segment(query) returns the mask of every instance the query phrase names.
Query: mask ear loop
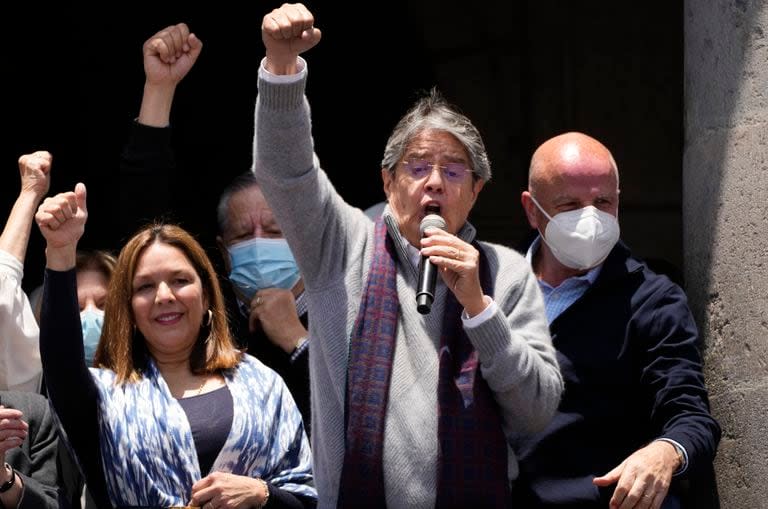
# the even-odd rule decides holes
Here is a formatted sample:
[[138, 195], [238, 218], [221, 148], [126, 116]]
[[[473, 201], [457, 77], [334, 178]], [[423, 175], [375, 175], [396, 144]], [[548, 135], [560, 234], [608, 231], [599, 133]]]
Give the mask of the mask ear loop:
[[[542, 212], [551, 224], [553, 221], [553, 217], [548, 214], [533, 196], [529, 191], [529, 196], [538, 209]], [[538, 227], [537, 229], [542, 240], [552, 249], [553, 249], [549, 243], [546, 238], [545, 232], [541, 231]]]
[[529, 196], [533, 202], [542, 213], [546, 216], [549, 221], [552, 221], [553, 219], [543, 208], [533, 196], [529, 191]]
[[[238, 286], [230, 281], [230, 286], [236, 298], [245, 305], [249, 307], [251, 302], [253, 299], [248, 297]], [[255, 244], [257, 240], [258, 241], [265, 240], [267, 239], [255, 238], [247, 240], [237, 244], [240, 245], [247, 243]], [[227, 249], [229, 255], [230, 265], [231, 269], [234, 265], [232, 258], [231, 247]]]

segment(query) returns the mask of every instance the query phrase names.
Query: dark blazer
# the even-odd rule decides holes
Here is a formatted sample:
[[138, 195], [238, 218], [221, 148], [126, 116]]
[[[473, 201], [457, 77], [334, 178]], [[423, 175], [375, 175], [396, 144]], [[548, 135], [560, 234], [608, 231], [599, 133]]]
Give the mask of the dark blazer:
[[606, 508], [615, 487], [600, 489], [592, 485], [592, 479], [608, 472], [639, 448], [659, 437], [672, 438], [687, 450], [689, 461], [688, 471], [673, 478], [672, 494], [676, 492], [679, 481], [711, 467], [721, 433], [719, 425], [711, 415], [703, 377], [697, 330], [683, 290], [664, 276], [658, 275], [632, 256], [624, 244], [618, 243], [606, 260], [596, 281], [581, 297], [549, 325], [565, 383], [565, 390], [556, 416], [543, 432], [518, 440], [517, 445], [521, 473], [515, 484], [516, 507], [536, 508], [553, 507]]
[[26, 392], [0, 391], [0, 405], [22, 411], [24, 420], [29, 426], [28, 435], [21, 446], [10, 450], [6, 453], [5, 461], [13, 467], [21, 478], [24, 486], [19, 509], [38, 509], [59, 508], [59, 480], [57, 462], [59, 442], [57, 428], [47, 400], [39, 394]]

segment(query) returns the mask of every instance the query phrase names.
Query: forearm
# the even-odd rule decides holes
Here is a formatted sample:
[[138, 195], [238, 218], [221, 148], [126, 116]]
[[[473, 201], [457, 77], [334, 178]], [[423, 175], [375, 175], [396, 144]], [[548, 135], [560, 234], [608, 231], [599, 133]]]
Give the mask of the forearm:
[[698, 334], [684, 294], [679, 287], [671, 286], [659, 296], [655, 311], [640, 322], [638, 333], [645, 341], [647, 362], [641, 378], [646, 400], [650, 402], [653, 429], [657, 430], [658, 438], [668, 438], [680, 444], [686, 451], [689, 470], [695, 471], [703, 464], [712, 463], [721, 434], [720, 426], [710, 413], [707, 390], [702, 369], [701, 359], [697, 343]]
[[253, 169], [290, 246], [308, 286], [315, 287], [343, 273], [347, 261], [343, 255], [352, 251], [345, 247], [365, 232], [364, 225], [371, 223], [359, 210], [354, 209], [344, 202], [319, 166], [313, 151], [309, 107], [304, 96], [304, 79], [289, 83], [271, 83], [260, 73], [259, 92], [256, 106]]
[[24, 261], [31, 231], [31, 227], [36, 210], [41, 198], [36, 193], [28, 191], [22, 191], [14, 204], [4, 229], [0, 237], [0, 249], [5, 251], [10, 254], [23, 263]]
[[46, 248], [46, 268], [55, 271], [64, 272], [75, 268], [76, 264], [76, 243], [68, 246], [54, 248], [50, 246]]
[[[679, 358], [673, 371], [663, 374], [655, 372], [655, 378], [664, 384], [660, 387], [650, 384], [649, 395], [656, 395], [653, 399], [652, 419], [656, 422], [654, 428], [660, 430], [657, 438], [664, 438], [672, 440], [683, 447], [688, 464], [688, 470], [696, 471], [701, 465], [711, 463], [715, 455], [721, 434], [720, 426], [710, 413], [707, 392], [700, 366], [696, 367], [688, 361]], [[670, 358], [665, 358], [664, 363], [669, 365]]]
[[474, 329], [466, 330], [478, 353], [482, 374], [494, 394], [501, 411], [508, 432], [533, 432], [541, 430], [550, 420], [557, 409], [562, 391], [562, 380], [557, 363], [555, 354], [546, 331], [536, 336], [534, 327], [524, 335], [512, 329], [503, 312], [499, 310], [489, 319]]
[[19, 474], [8, 464], [0, 464], [2, 471], [0, 475], [0, 483], [6, 491], [0, 494], [0, 502], [3, 508], [16, 508], [22, 496], [24, 488], [23, 480]]
[[495, 312], [472, 327], [465, 321], [465, 329], [477, 352], [483, 376], [494, 394], [503, 416], [506, 432], [522, 433], [539, 431], [548, 424], [558, 407], [563, 388], [563, 383], [545, 315], [543, 303], [536, 279], [523, 259], [516, 254], [503, 248], [484, 245], [483, 249], [496, 251], [499, 264], [495, 271], [497, 276], [493, 292]]
[[170, 122], [170, 114], [176, 86], [174, 85], [159, 85], [146, 82], [144, 86], [144, 91], [142, 101], [138, 118], [138, 122], [144, 125], [152, 127], [167, 127]]
[[708, 411], [690, 409], [690, 411], [681, 410], [679, 417], [666, 426], [658, 438], [662, 440], [666, 439], [674, 441], [683, 448], [683, 462], [686, 468], [683, 473], [694, 472], [700, 469], [704, 465], [709, 464], [713, 461], [721, 435], [721, 427]]
[[48, 402], [41, 397], [35, 407], [30, 409], [30, 416], [36, 416], [31, 424], [28, 439], [30, 444], [28, 457], [29, 465], [25, 475], [21, 475], [24, 486], [20, 509], [54, 508], [58, 507], [59, 483], [60, 479], [58, 475], [59, 432]]
[[42, 369], [39, 350], [39, 329], [28, 299], [21, 286], [23, 267], [20, 261], [14, 256], [0, 249], [0, 389], [36, 392], [39, 390], [40, 377]]
[[170, 177], [176, 167], [176, 163], [171, 143], [172, 130], [168, 127], [152, 127], [141, 123], [140, 119], [131, 126], [130, 136], [121, 153], [119, 172], [119, 190], [118, 197], [120, 210], [117, 241], [121, 242], [143, 225], [159, 217], [167, 217], [172, 219], [170, 212], [173, 208], [173, 194], [170, 189]]
[[40, 339], [41, 356], [48, 394], [69, 442], [75, 453], [89, 485], [89, 490], [97, 502], [108, 500], [101, 461], [98, 421], [98, 391], [94, 380], [85, 363], [83, 342], [75, 286], [75, 271], [59, 272], [46, 270], [45, 277]]
[[59, 418], [64, 427], [72, 444], [83, 443], [90, 445], [98, 444], [98, 433], [94, 433], [96, 418], [97, 391], [94, 380], [85, 364], [81, 327], [75, 287], [75, 270], [61, 272], [46, 270], [40, 334], [40, 348], [44, 374], [48, 393]]
[[[18, 509], [59, 509], [58, 492], [55, 486], [47, 486], [38, 482], [33, 478], [18, 474], [23, 484], [23, 492], [20, 497]], [[5, 504], [3, 499], [6, 508], [18, 506]]]
[[305, 96], [306, 76], [306, 68], [289, 81], [276, 82], [261, 68], [259, 73], [258, 90], [255, 112], [255, 128], [253, 154], [254, 165], [253, 169], [257, 176], [272, 179], [295, 179], [313, 170], [314, 166], [314, 157], [309, 106]]

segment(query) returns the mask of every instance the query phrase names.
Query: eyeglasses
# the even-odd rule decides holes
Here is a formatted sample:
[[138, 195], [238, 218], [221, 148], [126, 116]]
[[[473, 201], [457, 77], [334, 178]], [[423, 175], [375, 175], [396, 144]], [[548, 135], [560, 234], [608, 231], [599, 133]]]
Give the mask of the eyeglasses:
[[435, 167], [439, 168], [444, 178], [448, 181], [454, 183], [459, 183], [463, 181], [467, 175], [473, 172], [464, 163], [454, 162], [443, 165], [435, 165], [434, 163], [420, 159], [402, 160], [402, 162], [405, 168], [413, 180], [418, 181], [423, 179], [429, 176]]

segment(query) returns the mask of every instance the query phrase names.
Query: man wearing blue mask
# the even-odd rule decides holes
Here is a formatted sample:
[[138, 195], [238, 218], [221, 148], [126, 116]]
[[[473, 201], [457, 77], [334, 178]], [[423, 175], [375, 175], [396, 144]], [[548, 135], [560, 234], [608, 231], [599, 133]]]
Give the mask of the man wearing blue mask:
[[240, 320], [232, 326], [249, 352], [277, 371], [284, 379], [298, 406], [308, 431], [311, 423], [310, 416], [307, 317], [307, 307], [303, 294], [304, 286], [291, 251], [253, 174], [249, 172], [235, 178], [221, 195], [218, 207], [218, 242], [232, 288], [237, 298]]
[[627, 247], [619, 241], [619, 178], [616, 164], [608, 149], [595, 139], [580, 133], [567, 133], [548, 140], [537, 149], [531, 160], [528, 190], [522, 193], [522, 202], [530, 225], [540, 233], [526, 253], [544, 295], [546, 312], [566, 387], [556, 417], [542, 433], [520, 438], [515, 445], [520, 456], [520, 476], [515, 487], [516, 507], [537, 508], [638, 508], [681, 507], [680, 482], [711, 466], [720, 436], [720, 427], [710, 414], [697, 343], [698, 333], [682, 289], [665, 277], [653, 273], [644, 263], [632, 257]]

